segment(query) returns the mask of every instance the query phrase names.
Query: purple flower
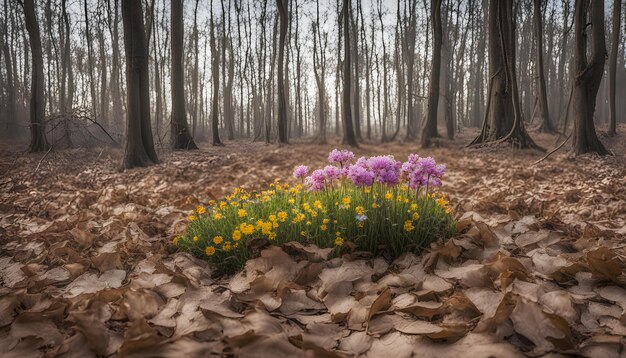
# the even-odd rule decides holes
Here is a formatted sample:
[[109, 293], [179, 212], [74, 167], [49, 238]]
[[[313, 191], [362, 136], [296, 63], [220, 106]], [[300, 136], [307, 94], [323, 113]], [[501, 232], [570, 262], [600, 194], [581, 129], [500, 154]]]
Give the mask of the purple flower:
[[340, 151], [336, 149], [334, 149], [329, 153], [328, 160], [329, 162], [334, 163], [332, 162], [337, 162], [343, 165], [343, 163], [347, 163], [348, 162], [354, 158], [354, 153], [350, 151], [346, 150], [342, 150]]
[[362, 214], [363, 215], [355, 215], [356, 220], [360, 222], [361, 223], [365, 221], [368, 217], [366, 215]]
[[324, 168], [324, 174], [326, 178], [326, 179], [331, 181], [337, 179], [339, 179], [342, 175], [342, 171], [341, 169], [337, 167], [332, 165], [329, 165]]
[[373, 184], [375, 176], [374, 173], [363, 167], [359, 165], [352, 165], [348, 168], [347, 175], [348, 179], [355, 185], [358, 187], [365, 186], [370, 186]]
[[293, 173], [294, 178], [298, 179], [299, 178], [303, 178], [307, 176], [308, 174], [308, 167], [303, 165], [300, 165], [296, 167]]
[[309, 187], [311, 191], [320, 191], [324, 189], [325, 185], [325, 181], [326, 177], [325, 178], [324, 170], [320, 169], [316, 169], [318, 170], [313, 171], [311, 175], [312, 176], [306, 177], [306, 183]]
[[417, 155], [411, 154], [408, 159], [408, 161], [402, 164], [401, 173], [409, 182], [409, 187], [412, 189], [417, 189], [423, 186], [442, 186], [441, 178], [445, 172], [446, 168], [445, 165], [437, 165], [435, 161], [432, 157], [421, 158]]
[[370, 157], [367, 161], [367, 167], [374, 173], [376, 182], [386, 184], [392, 185], [396, 185], [399, 181], [401, 172], [400, 171], [402, 164], [394, 159], [393, 156], [377, 156], [375, 157]]

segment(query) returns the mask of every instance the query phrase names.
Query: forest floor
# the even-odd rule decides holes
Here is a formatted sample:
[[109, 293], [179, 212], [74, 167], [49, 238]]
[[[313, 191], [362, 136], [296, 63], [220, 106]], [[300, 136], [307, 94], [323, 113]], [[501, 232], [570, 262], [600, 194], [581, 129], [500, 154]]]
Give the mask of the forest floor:
[[[617, 357], [626, 353], [626, 162], [624, 137], [601, 139], [617, 156], [604, 158], [585, 156], [570, 160], [560, 151], [538, 165], [531, 165], [544, 154], [533, 151], [515, 151], [507, 148], [470, 150], [461, 145], [470, 141], [471, 132], [455, 142], [442, 141], [442, 147], [423, 151], [414, 143], [364, 144], [355, 155], [392, 154], [403, 160], [409, 152], [431, 156], [448, 167], [443, 188], [455, 210], [461, 234], [419, 256], [407, 255], [392, 263], [357, 253], [330, 259], [314, 248], [295, 245], [268, 249], [248, 263], [244, 271], [231, 277], [213, 277], [207, 263], [176, 251], [170, 240], [185, 228], [185, 217], [197, 203], [222, 197], [238, 186], [255, 189], [277, 178], [289, 178], [295, 164], [322, 165], [332, 145], [299, 144], [279, 147], [239, 140], [222, 148], [203, 145], [197, 152], [160, 152], [161, 164], [119, 173], [122, 152], [118, 149], [79, 149], [27, 155], [10, 143], [0, 144], [0, 357], [56, 356], [206, 356], [211, 354], [245, 356], [305, 356], [472, 357], [577, 354], [592, 357]], [[534, 135], [545, 148], [553, 148], [555, 136]]]

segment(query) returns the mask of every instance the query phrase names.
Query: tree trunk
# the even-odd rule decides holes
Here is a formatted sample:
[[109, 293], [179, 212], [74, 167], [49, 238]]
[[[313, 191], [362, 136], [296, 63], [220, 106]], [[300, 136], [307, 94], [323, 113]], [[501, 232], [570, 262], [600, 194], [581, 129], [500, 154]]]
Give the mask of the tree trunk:
[[611, 43], [611, 52], [609, 58], [609, 105], [609, 119], [608, 136], [616, 136], [616, 120], [617, 122], [615, 101], [616, 93], [616, 79], [617, 57], [619, 47], [620, 33], [621, 9], [622, 5], [620, 0], [614, 0], [613, 5]]
[[556, 132], [550, 118], [547, 96], [546, 82], [544, 70], [543, 47], [543, 23], [542, 19], [543, 15], [542, 10], [542, 0], [534, 0], [534, 6], [535, 33], [536, 43], [536, 61], [537, 81], [539, 105], [541, 110], [542, 121], [539, 130], [545, 132]]
[[25, 26], [28, 32], [31, 53], [32, 69], [31, 79], [30, 118], [30, 124], [31, 140], [29, 148], [30, 153], [48, 150], [48, 145], [45, 134], [45, 103], [44, 84], [42, 47], [39, 26], [37, 18], [34, 0], [24, 0], [23, 4], [25, 17]]
[[[213, 82], [212, 105], [211, 111], [212, 111], [211, 121], [212, 133], [212, 146], [224, 146], [219, 137], [219, 106], [218, 102], [219, 94], [219, 57], [217, 52], [214, 26], [213, 15], [213, 11], [211, 11], [210, 24], [210, 39], [212, 59], [212, 72]], [[213, 3], [211, 0], [211, 8], [213, 8]]]
[[344, 143], [354, 147], [358, 147], [352, 120], [351, 105], [351, 59], [350, 28], [349, 24], [350, 12], [350, 0], [343, 0], [343, 7], [342, 11], [343, 21], [344, 49], [343, 86], [343, 122], [344, 132], [343, 141]]
[[93, 49], [89, 24], [89, 17], [87, 0], [84, 0], [85, 24], [85, 35], [87, 47], [88, 66], [89, 82], [90, 94], [92, 106], [92, 114], [94, 120], [98, 120], [98, 108], [96, 92], [95, 88], [96, 82], [94, 78], [94, 64]]
[[[596, 98], [603, 74], [606, 54], [604, 19], [604, 1], [575, 0], [575, 47], [573, 69], [573, 107], [572, 114], [574, 122], [573, 143], [571, 154], [578, 155], [590, 152], [595, 152], [601, 155], [611, 154], [599, 140], [596, 134], [594, 123], [594, 117]], [[591, 22], [591, 58], [587, 60], [587, 53], [588, 49], [586, 32], [587, 22]], [[590, 6], [590, 12], [588, 20], [588, 10]]]
[[287, 132], [287, 113], [286, 94], [287, 88], [285, 88], [284, 71], [284, 57], [285, 43], [287, 31], [287, 20], [288, 12], [286, 0], [277, 0], [278, 10], [280, 21], [280, 37], [279, 42], [278, 65], [277, 71], [278, 79], [278, 102], [279, 106], [278, 115], [278, 141], [279, 145], [286, 144], [288, 143]]
[[427, 111], [426, 122], [422, 132], [421, 144], [422, 148], [426, 148], [430, 146], [432, 138], [439, 137], [437, 126], [437, 117], [440, 87], [441, 59], [442, 35], [441, 10], [441, 0], [431, 0], [431, 19], [433, 30], [433, 45], [431, 69], [429, 84], [428, 107]]
[[124, 33], [124, 40], [126, 59], [127, 111], [126, 116], [127, 125], [125, 154], [122, 166], [127, 169], [135, 167], [147, 166], [159, 163], [154, 147], [150, 120], [148, 55], [145, 40], [142, 5], [141, 1], [127, 0], [122, 0], [122, 14]]
[[172, 109], [171, 116], [171, 145], [173, 149], [183, 149], [187, 150], [194, 149], [198, 149], [189, 130], [186, 117], [184, 80], [183, 45], [184, 30], [183, 19], [183, 0], [171, 0], [171, 75], [172, 79], [171, 90]]
[[526, 148], [544, 149], [536, 145], [525, 130], [523, 120], [517, 82], [515, 52], [515, 36], [512, 0], [489, 0], [489, 62], [490, 84], [486, 118], [481, 133], [470, 145], [475, 145], [490, 142], [496, 144], [508, 141], [514, 146], [521, 149]]

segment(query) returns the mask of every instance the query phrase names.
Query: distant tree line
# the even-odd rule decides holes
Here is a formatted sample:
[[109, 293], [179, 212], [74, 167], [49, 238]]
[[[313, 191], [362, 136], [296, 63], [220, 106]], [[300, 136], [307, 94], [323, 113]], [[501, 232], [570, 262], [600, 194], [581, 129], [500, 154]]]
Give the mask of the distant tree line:
[[114, 145], [125, 143], [125, 168], [158, 163], [155, 145], [179, 149], [197, 149], [197, 143], [210, 140], [214, 146], [228, 144], [223, 139], [245, 138], [283, 145], [297, 138], [326, 144], [330, 134], [340, 137], [346, 145], [357, 146], [363, 142], [416, 141], [424, 148], [435, 144], [444, 134], [450, 140], [465, 127], [482, 128], [471, 145], [478, 146], [507, 143], [520, 148], [540, 148], [532, 138], [533, 130], [572, 135], [572, 154], [591, 152], [609, 154], [596, 133], [596, 125], [605, 126], [607, 135], [617, 135], [617, 123], [626, 121], [626, 99], [626, 51], [624, 47], [624, 3], [614, 0], [608, 10], [602, 0], [403, 0], [392, 3], [381, 0], [278, 0], [274, 1], [200, 0], [77, 0], [1, 0], [0, 31], [0, 127], [6, 139], [29, 135], [31, 152], [82, 145], [74, 132], [80, 125], [90, 125], [90, 137]]

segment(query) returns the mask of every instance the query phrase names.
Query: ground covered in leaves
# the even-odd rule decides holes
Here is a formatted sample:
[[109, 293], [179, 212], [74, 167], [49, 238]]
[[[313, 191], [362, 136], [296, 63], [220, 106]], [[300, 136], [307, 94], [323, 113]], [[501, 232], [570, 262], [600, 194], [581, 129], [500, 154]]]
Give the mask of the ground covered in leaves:
[[591, 357], [618, 357], [626, 352], [626, 172], [623, 154], [608, 158], [583, 157], [572, 161], [560, 153], [533, 167], [542, 154], [501, 149], [468, 150], [452, 143], [426, 152], [415, 150], [416, 144], [364, 145], [356, 154], [394, 154], [398, 160], [413, 151], [448, 165], [444, 186], [457, 215], [459, 235], [446, 243], [440, 243], [420, 257], [406, 255], [392, 263], [357, 252], [331, 259], [327, 250], [293, 244], [265, 249], [239, 273], [231, 277], [215, 277], [205, 262], [175, 251], [170, 239], [185, 228], [185, 217], [198, 203], [223, 196], [237, 186], [255, 189], [277, 177], [287, 178], [296, 164], [321, 165], [332, 146], [292, 145], [281, 148], [238, 140], [224, 148], [203, 147], [197, 152], [161, 153], [162, 165], [118, 173], [122, 153], [113, 149], [81, 149], [28, 156], [3, 144], [0, 158], [0, 357], [54, 356], [204, 356], [211, 355], [262, 356], [475, 357], [504, 357], [578, 354]]

